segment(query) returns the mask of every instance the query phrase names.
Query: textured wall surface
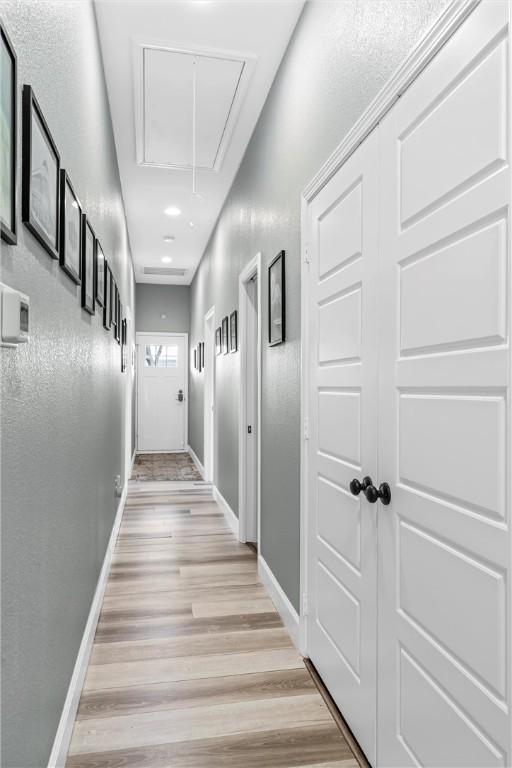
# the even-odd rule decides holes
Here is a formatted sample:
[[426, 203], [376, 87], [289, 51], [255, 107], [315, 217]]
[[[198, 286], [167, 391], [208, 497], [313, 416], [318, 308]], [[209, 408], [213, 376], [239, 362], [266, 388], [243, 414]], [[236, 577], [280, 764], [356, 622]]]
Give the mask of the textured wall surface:
[[189, 333], [190, 327], [190, 286], [172, 285], [143, 284], [138, 283], [136, 287], [136, 330], [142, 332], [151, 332], [155, 331], [162, 332]]
[[[91, 317], [81, 310], [78, 291], [56, 262], [52, 261], [21, 222], [21, 177], [18, 173], [18, 246], [1, 245], [1, 281], [26, 292], [31, 298], [31, 342], [16, 349], [0, 349], [1, 390], [2, 602], [2, 765], [8, 768], [43, 768], [48, 759], [116, 511], [114, 476], [124, 473], [125, 449], [124, 410], [127, 384], [132, 376], [120, 374], [120, 347], [103, 328], [99, 313]], [[134, 307], [134, 287], [117, 164], [92, 4], [89, 0], [0, 0], [0, 13], [17, 52], [20, 94], [24, 82], [32, 85], [53, 135], [65, 167], [111, 263], [125, 305]]]
[[[264, 338], [262, 368], [262, 529], [261, 552], [294, 606], [299, 607], [300, 511], [300, 191], [328, 157], [425, 30], [446, 5], [446, 0], [345, 0], [341, 2], [308, 2], [304, 9], [215, 230], [198, 269], [192, 285], [191, 346], [203, 338], [203, 315], [214, 303], [217, 323], [238, 306], [238, 272], [260, 250], [265, 280], [268, 263], [283, 248], [286, 252], [287, 343], [269, 349]], [[215, 482], [235, 512], [238, 507], [238, 437], [237, 402], [239, 386], [239, 355], [218, 356], [216, 396], [218, 457]], [[203, 459], [203, 378], [192, 376], [189, 407], [189, 442], [199, 458]], [[263, 286], [263, 329], [267, 328], [266, 281]]]

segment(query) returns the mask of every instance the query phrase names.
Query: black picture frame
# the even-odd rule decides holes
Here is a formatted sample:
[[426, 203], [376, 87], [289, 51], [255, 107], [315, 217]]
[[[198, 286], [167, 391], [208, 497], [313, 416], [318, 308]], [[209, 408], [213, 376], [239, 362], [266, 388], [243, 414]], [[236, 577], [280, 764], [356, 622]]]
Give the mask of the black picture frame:
[[95, 257], [95, 301], [100, 307], [104, 307], [105, 299], [105, 293], [106, 259], [100, 242], [96, 238]]
[[[4, 26], [0, 20], [0, 43], [1, 47], [0, 72], [4, 73], [4, 53], [10, 61], [10, 74], [8, 87], [6, 91], [2, 77], [1, 99], [0, 104], [2, 122], [6, 123], [10, 132], [10, 143], [6, 150], [7, 156], [5, 166], [3, 156], [1, 160], [1, 168], [8, 167], [10, 177], [6, 185], [9, 198], [5, 213], [8, 218], [0, 212], [0, 237], [7, 243], [11, 245], [17, 245], [16, 197], [17, 151], [17, 57], [13, 46]], [[3, 202], [6, 190], [1, 188], [0, 193]]]
[[228, 316], [225, 316], [222, 321], [222, 354], [228, 354], [229, 348], [228, 328], [229, 324], [229, 320]]
[[197, 370], [198, 368], [197, 359], [198, 357], [197, 352], [197, 348], [194, 348], [193, 353], [194, 365], [194, 369]]
[[[60, 169], [60, 194], [61, 198], [60, 213], [60, 230], [59, 237], [60, 241], [59, 256], [60, 266], [75, 284], [80, 285], [82, 276], [82, 249], [83, 245], [82, 230], [84, 219], [80, 202], [75, 192], [66, 170]], [[78, 255], [69, 253], [68, 245], [72, 244], [73, 237], [77, 238]], [[72, 222], [77, 230], [73, 236], [71, 226]], [[72, 206], [67, 206], [70, 199]]]
[[[53, 259], [59, 259], [60, 201], [60, 156], [35, 95], [31, 86], [24, 84], [22, 98], [23, 105], [22, 122], [22, 221], [33, 235]], [[38, 154], [35, 163], [41, 163], [39, 156], [43, 144], [54, 162], [53, 172], [44, 170], [45, 161], [34, 170], [32, 169], [34, 151]], [[34, 126], [38, 127], [41, 136], [36, 140]], [[52, 189], [55, 195], [55, 202], [51, 200]]]
[[122, 343], [121, 342], [121, 335], [122, 313], [122, 303], [121, 303], [119, 291], [118, 290], [117, 297], [117, 316], [116, 323], [115, 338], [118, 344]]
[[217, 355], [220, 355], [222, 351], [222, 331], [220, 326], [216, 329], [215, 336], [215, 350]]
[[103, 325], [106, 330], [110, 330], [111, 328], [112, 295], [112, 272], [106, 259], [105, 261], [105, 300], [103, 308]]
[[127, 343], [128, 332], [127, 325], [127, 318], [123, 318], [121, 326], [121, 372], [125, 373], [127, 369], [128, 360]]
[[286, 338], [286, 301], [285, 278], [285, 251], [281, 250], [268, 266], [268, 342], [269, 346], [273, 346], [283, 343]]
[[229, 332], [230, 336], [230, 352], [233, 353], [237, 352], [238, 348], [237, 325], [237, 309], [231, 313], [230, 318]]
[[112, 275], [112, 285], [111, 294], [112, 298], [111, 307], [111, 327], [113, 330], [114, 339], [117, 339], [117, 323], [118, 301], [118, 290], [117, 283]]
[[83, 309], [91, 315], [95, 315], [94, 286], [94, 275], [95, 237], [94, 232], [87, 219], [86, 215], [82, 213], [82, 255], [81, 282], [81, 305]]
[[202, 372], [204, 368], [204, 342], [200, 342], [198, 346], [198, 356], [199, 372]]

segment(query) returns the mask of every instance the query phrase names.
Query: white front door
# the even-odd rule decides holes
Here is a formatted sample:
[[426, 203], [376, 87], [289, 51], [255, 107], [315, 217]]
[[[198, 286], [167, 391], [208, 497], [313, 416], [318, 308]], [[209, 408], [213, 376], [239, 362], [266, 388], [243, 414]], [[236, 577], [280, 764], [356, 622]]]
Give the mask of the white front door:
[[180, 451], [186, 448], [186, 421], [187, 395], [186, 388], [188, 355], [186, 334], [138, 334], [138, 451]]
[[379, 508], [379, 663], [378, 766], [412, 765], [461, 767], [510, 766], [510, 584], [510, 492], [506, 481], [510, 466], [510, 291], [509, 228], [510, 224], [509, 3], [488, 1], [479, 6], [383, 120], [380, 131], [381, 179], [381, 374], [379, 480], [391, 484], [391, 505]]
[[377, 511], [361, 493], [356, 497], [350, 494], [350, 481], [369, 475], [376, 481], [378, 439], [377, 435], [378, 361], [376, 316], [378, 251], [377, 188], [378, 145], [377, 136], [373, 133], [311, 203], [307, 225], [310, 257], [308, 288], [309, 377], [308, 512], [308, 583], [307, 646], [309, 655], [370, 761], [375, 761], [376, 725], [376, 631]]

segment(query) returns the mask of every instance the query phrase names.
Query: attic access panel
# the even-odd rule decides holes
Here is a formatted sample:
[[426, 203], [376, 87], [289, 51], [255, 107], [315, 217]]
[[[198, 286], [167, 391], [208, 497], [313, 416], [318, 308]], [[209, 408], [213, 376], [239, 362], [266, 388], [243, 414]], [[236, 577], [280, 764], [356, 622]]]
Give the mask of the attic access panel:
[[245, 64], [243, 59], [149, 47], [144, 47], [142, 54], [143, 76], [143, 110], [142, 163], [175, 168], [190, 168], [192, 164], [193, 78], [194, 60], [196, 68], [196, 167], [211, 170], [217, 169], [229, 139], [230, 129], [235, 118], [234, 107], [239, 98], [240, 84]]

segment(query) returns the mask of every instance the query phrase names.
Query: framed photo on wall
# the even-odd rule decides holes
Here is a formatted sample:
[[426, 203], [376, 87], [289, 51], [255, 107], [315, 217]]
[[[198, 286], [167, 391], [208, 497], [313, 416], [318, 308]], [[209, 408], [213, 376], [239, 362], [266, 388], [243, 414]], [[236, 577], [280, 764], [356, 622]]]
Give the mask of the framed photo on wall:
[[194, 365], [194, 369], [198, 370], [198, 365], [197, 358], [198, 360], [197, 352], [197, 348], [194, 348], [193, 353]]
[[63, 168], [60, 172], [61, 183], [60, 190], [61, 203], [60, 210], [60, 266], [76, 285], [81, 283], [82, 259], [81, 253], [82, 245], [82, 227], [83, 219], [81, 206], [66, 172]]
[[106, 271], [105, 267], [106, 263], [105, 257], [101, 246], [98, 240], [96, 238], [95, 257], [95, 300], [100, 307], [104, 307], [105, 297], [105, 275]]
[[111, 326], [112, 293], [112, 275], [110, 267], [105, 260], [105, 297], [103, 309], [103, 325], [106, 330], [110, 330]]
[[17, 58], [13, 47], [4, 27], [0, 22], [0, 118], [2, 129], [0, 135], [0, 233], [3, 240], [12, 245], [17, 244], [16, 211], [17, 114]]
[[221, 327], [217, 327], [215, 334], [215, 350], [217, 355], [221, 354], [222, 350], [222, 334]]
[[23, 85], [23, 138], [22, 161], [23, 176], [22, 181], [22, 219], [27, 227], [52, 258], [59, 259], [59, 251], [60, 157], [33, 91], [29, 85]]
[[268, 290], [269, 336], [269, 346], [273, 346], [281, 343], [285, 341], [285, 252], [283, 250], [275, 257], [269, 266], [268, 271]]
[[222, 321], [222, 353], [227, 354], [229, 350], [229, 346], [228, 329], [229, 321], [227, 316], [225, 316]]
[[119, 290], [117, 293], [117, 314], [116, 331], [115, 336], [116, 340], [120, 345], [121, 341], [121, 335], [122, 313], [122, 304], [120, 299]]
[[199, 345], [199, 371], [201, 372], [204, 368], [204, 342], [200, 342]]
[[128, 336], [127, 323], [127, 319], [123, 317], [121, 328], [121, 372], [126, 372], [127, 368], [128, 361], [127, 340]]
[[82, 214], [82, 266], [81, 273], [82, 277], [81, 282], [81, 305], [91, 316], [95, 313], [94, 290], [94, 264], [95, 238], [94, 233], [88, 222], [85, 214]]
[[237, 345], [237, 312], [236, 310], [230, 314], [230, 352], [232, 353], [236, 352], [238, 348]]
[[113, 330], [113, 334], [115, 339], [117, 339], [118, 298], [118, 290], [117, 285], [113, 276], [112, 275], [111, 282], [112, 286], [111, 319], [111, 326]]

